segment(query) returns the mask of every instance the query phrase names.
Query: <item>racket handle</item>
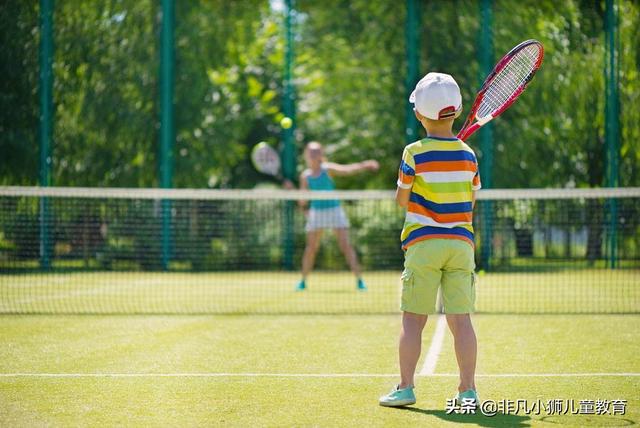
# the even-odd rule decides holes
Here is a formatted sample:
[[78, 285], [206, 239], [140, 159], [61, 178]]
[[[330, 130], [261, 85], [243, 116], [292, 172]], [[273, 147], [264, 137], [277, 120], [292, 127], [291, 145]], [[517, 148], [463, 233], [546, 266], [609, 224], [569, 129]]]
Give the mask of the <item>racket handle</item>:
[[458, 133], [457, 138], [464, 141], [470, 136], [478, 130], [481, 126], [479, 123], [474, 123], [469, 127], [465, 129], [463, 129]]
[[465, 140], [474, 133], [481, 127], [493, 119], [493, 115], [487, 115], [487, 116], [479, 120], [475, 123], [465, 129], [464, 128], [458, 133], [457, 138], [458, 138], [464, 141]]

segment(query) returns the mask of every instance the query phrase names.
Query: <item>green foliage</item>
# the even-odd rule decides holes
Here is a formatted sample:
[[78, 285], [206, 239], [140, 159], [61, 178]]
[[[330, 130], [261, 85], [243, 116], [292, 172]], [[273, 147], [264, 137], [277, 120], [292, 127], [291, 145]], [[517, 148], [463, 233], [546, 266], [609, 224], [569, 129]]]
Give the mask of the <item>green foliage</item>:
[[[155, 186], [159, 117], [159, 3], [147, 0], [57, 2], [54, 17], [54, 105], [53, 184], [58, 185], [108, 186]], [[235, 1], [176, 1], [175, 33], [176, 47], [175, 101], [176, 127], [174, 182], [176, 187], [252, 187], [263, 179], [248, 163], [250, 148], [259, 141], [279, 143], [284, 52], [283, 13], [266, 0]], [[318, 140], [325, 144], [330, 158], [341, 163], [376, 157], [383, 166], [378, 174], [339, 179], [340, 188], [392, 188], [404, 140], [406, 96], [405, 9], [401, 3], [333, 0], [322, 3], [300, 0], [294, 21], [295, 39], [294, 81], [297, 95], [296, 141], [298, 154], [306, 141]], [[604, 184], [604, 67], [603, 3], [574, 0], [564, 2], [495, 0], [494, 5], [494, 59], [522, 40], [535, 37], [546, 45], [546, 62], [525, 95], [495, 123], [495, 187], [599, 186]], [[36, 184], [38, 173], [38, 7], [30, 2], [6, 2], [0, 13], [1, 37], [4, 55], [0, 103], [0, 182], [8, 184]], [[452, 73], [459, 82], [467, 111], [483, 76], [478, 73], [479, 3], [471, 0], [420, 2], [420, 73], [434, 70]], [[621, 136], [620, 185], [640, 185], [640, 109], [634, 108], [640, 101], [640, 8], [636, 1], [620, 0], [619, 4]], [[475, 136], [468, 141], [483, 159]]]
[[404, 143], [405, 68], [404, 47], [404, 12], [392, 2], [332, 1], [327, 3], [301, 2], [297, 29], [301, 39], [297, 46], [296, 80], [298, 95], [299, 125], [303, 132], [299, 137], [300, 142], [317, 140], [325, 144], [327, 153], [331, 159], [340, 162], [351, 162], [367, 158], [377, 158], [381, 164], [381, 171], [374, 177], [342, 179], [337, 184], [343, 188], [388, 188], [394, 186], [397, 167]]
[[0, 72], [3, 77], [0, 81], [0, 184], [36, 184], [38, 175], [38, 72], [38, 9], [33, 2], [19, 2], [3, 1], [0, 10], [0, 44], [2, 48], [2, 61], [0, 61]]
[[103, 0], [98, 2], [62, 2], [57, 4], [54, 16], [55, 57], [54, 62], [54, 97], [55, 109], [53, 153], [54, 163], [53, 183], [57, 185], [106, 186], [152, 186], [155, 182], [155, 168], [156, 112], [155, 89], [158, 83], [158, 59], [156, 21], [151, 1], [117, 2]]
[[260, 177], [248, 163], [251, 147], [264, 139], [275, 143], [278, 139], [280, 114], [281, 71], [283, 58], [283, 46], [279, 17], [271, 13], [266, 3], [257, 1], [237, 2], [195, 2], [178, 2], [176, 14], [177, 75], [176, 80], [176, 167], [175, 186], [180, 187], [202, 187], [211, 186], [234, 187], [252, 187]]

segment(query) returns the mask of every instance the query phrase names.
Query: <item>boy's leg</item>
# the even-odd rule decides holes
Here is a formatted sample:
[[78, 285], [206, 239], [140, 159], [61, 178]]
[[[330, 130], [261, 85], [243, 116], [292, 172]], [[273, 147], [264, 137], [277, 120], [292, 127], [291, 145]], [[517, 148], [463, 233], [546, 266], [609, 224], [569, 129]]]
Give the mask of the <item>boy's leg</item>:
[[402, 276], [403, 285], [401, 301], [401, 308], [403, 312], [401, 337], [399, 346], [401, 378], [400, 389], [407, 385], [412, 385], [416, 366], [421, 352], [421, 339], [422, 331], [426, 323], [429, 313], [435, 313], [437, 294], [441, 279], [440, 265], [442, 264], [441, 253], [438, 242], [434, 240], [427, 240], [415, 244], [407, 249], [405, 256], [404, 270]]
[[447, 246], [449, 257], [448, 261], [443, 270], [442, 283], [442, 294], [447, 321], [454, 338], [454, 346], [460, 373], [459, 392], [475, 390], [475, 373], [477, 354], [477, 341], [470, 315], [474, 311], [475, 301], [475, 277], [473, 272], [475, 267], [473, 248], [463, 241], [451, 240]]
[[399, 361], [401, 376], [401, 382], [392, 392], [380, 398], [380, 404], [384, 406], [401, 406], [415, 403], [415, 397], [413, 389], [416, 366], [420, 356], [422, 332], [430, 313], [435, 313], [435, 306], [437, 298], [437, 292], [441, 278], [442, 253], [439, 249], [438, 243], [427, 240], [415, 244], [408, 248], [405, 254], [404, 270], [402, 274], [402, 287], [401, 308], [403, 312], [402, 319], [402, 328], [399, 343]]
[[361, 268], [358, 261], [356, 252], [355, 251], [349, 240], [347, 228], [336, 228], [334, 230], [338, 244], [340, 249], [344, 255], [349, 266], [352, 272], [359, 278], [361, 277]]
[[322, 229], [315, 229], [307, 232], [306, 246], [304, 251], [302, 263], [302, 275], [304, 281], [307, 276], [312, 269], [314, 264], [316, 255], [320, 244], [323, 231]]
[[449, 327], [454, 337], [454, 345], [456, 357], [460, 373], [460, 383], [458, 389], [460, 393], [469, 390], [476, 390], [475, 383], [475, 374], [477, 355], [477, 341], [473, 326], [470, 318], [470, 314], [447, 314], [446, 317]]
[[422, 339], [422, 332], [427, 321], [428, 316], [409, 312], [403, 312], [402, 323], [402, 329], [399, 342], [399, 361], [401, 376], [401, 381], [398, 388], [403, 389], [409, 387], [413, 387], [416, 366], [420, 356]]

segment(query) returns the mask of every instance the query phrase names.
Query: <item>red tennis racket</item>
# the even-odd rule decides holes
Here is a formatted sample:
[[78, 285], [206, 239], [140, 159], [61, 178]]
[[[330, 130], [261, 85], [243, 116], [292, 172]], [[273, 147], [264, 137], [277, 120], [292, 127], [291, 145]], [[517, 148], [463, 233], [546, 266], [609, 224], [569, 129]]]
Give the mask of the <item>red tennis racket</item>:
[[516, 46], [501, 59], [487, 77], [477, 95], [470, 112], [462, 128], [457, 135], [460, 140], [465, 140], [481, 127], [505, 111], [522, 93], [530, 82], [543, 61], [544, 51], [542, 44], [536, 40], [527, 40]]

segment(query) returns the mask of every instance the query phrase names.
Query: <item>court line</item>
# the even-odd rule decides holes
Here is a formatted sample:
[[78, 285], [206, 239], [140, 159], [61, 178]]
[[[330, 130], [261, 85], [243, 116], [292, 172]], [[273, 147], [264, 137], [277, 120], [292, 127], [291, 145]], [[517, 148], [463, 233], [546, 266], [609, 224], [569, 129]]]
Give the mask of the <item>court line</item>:
[[423, 366], [419, 374], [423, 376], [434, 375], [437, 363], [443, 344], [446, 325], [446, 319], [444, 315], [438, 315], [437, 322], [430, 346], [426, 355]]
[[[398, 374], [352, 373], [41, 373], [18, 372], [14, 373], [0, 373], [0, 378], [17, 378], [21, 377], [30, 378], [110, 378], [159, 378], [163, 377], [172, 378], [208, 378], [231, 377], [262, 377], [285, 378], [348, 378], [352, 377], [369, 378], [379, 378], [398, 377]], [[640, 373], [630, 372], [614, 373], [597, 372], [593, 373], [519, 373], [475, 374], [479, 378], [506, 378], [557, 377], [640, 377]], [[453, 373], [436, 373], [425, 375], [418, 375], [422, 377], [456, 377], [460, 375]]]

